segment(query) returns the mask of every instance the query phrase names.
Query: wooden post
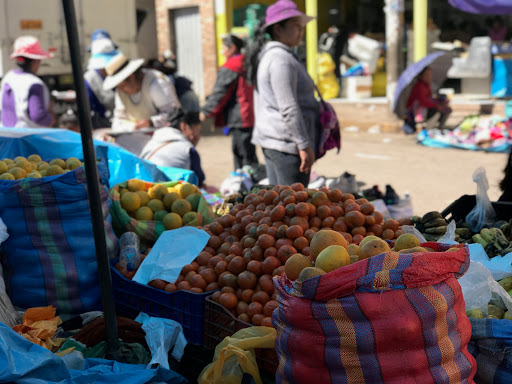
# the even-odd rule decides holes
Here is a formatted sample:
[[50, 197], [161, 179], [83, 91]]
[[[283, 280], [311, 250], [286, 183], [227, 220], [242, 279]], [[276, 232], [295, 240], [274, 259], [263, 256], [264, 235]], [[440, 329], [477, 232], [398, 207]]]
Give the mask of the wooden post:
[[390, 107], [392, 108], [397, 81], [400, 74], [400, 60], [403, 29], [403, 0], [386, 0], [384, 9], [386, 20], [386, 71], [387, 77], [386, 90], [386, 94]]

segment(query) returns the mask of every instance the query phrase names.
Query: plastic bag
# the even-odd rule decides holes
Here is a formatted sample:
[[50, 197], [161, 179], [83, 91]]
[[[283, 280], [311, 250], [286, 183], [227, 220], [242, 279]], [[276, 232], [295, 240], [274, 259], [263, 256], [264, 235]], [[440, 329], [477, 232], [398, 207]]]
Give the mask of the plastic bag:
[[142, 324], [142, 329], [146, 334], [145, 338], [150, 349], [152, 359], [148, 366], [149, 368], [153, 364], [157, 364], [169, 370], [168, 352], [172, 347], [172, 357], [179, 361], [182, 359], [187, 342], [181, 324], [173, 320], [155, 317], [151, 317], [146, 314], [141, 312], [134, 320]]
[[498, 281], [507, 277], [512, 276], [512, 252], [507, 254], [504, 256], [498, 256], [491, 258], [489, 258], [482, 245], [477, 243], [469, 244], [468, 247], [470, 250], [470, 257], [471, 261], [475, 261], [481, 263], [490, 270], [494, 278], [494, 279]]
[[466, 310], [480, 309], [484, 315], [488, 314], [488, 307], [489, 302], [508, 310], [512, 312], [512, 299], [505, 290], [494, 278], [490, 270], [481, 263], [473, 261], [471, 261], [470, 266], [466, 274], [459, 279], [463, 294], [466, 307]]
[[397, 220], [402, 218], [413, 217], [413, 206], [410, 197], [399, 200], [398, 204], [387, 204], [387, 207], [392, 219]]
[[474, 232], [479, 232], [485, 225], [490, 226], [493, 224], [496, 214], [488, 196], [487, 191], [489, 187], [485, 169], [483, 167], [479, 167], [473, 174], [473, 181], [477, 183], [476, 205], [466, 217], [466, 222], [469, 228]]
[[253, 378], [256, 384], [262, 384], [260, 377], [255, 355], [254, 348], [274, 348], [276, 336], [276, 329], [268, 327], [256, 326], [243, 329], [237, 332], [230, 337], [226, 337], [215, 349], [213, 362], [203, 369], [198, 380], [198, 384], [238, 384], [242, 382], [244, 372], [250, 374]]
[[1, 218], [0, 219], [0, 245], [9, 237], [5, 223], [3, 222]]
[[402, 225], [402, 234], [403, 234], [407, 233], [412, 234], [418, 238], [421, 244], [427, 242], [422, 233], [419, 231], [413, 226], [408, 225], [404, 225], [403, 227]]
[[459, 243], [455, 241], [455, 236], [456, 224], [454, 220], [453, 220], [448, 224], [446, 233], [440, 238], [436, 241], [444, 244], [457, 244]]

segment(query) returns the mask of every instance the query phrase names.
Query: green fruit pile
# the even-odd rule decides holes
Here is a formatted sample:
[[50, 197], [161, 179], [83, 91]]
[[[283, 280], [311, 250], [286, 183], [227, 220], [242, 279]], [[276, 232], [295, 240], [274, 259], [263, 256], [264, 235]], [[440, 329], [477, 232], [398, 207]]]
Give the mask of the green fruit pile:
[[39, 155], [34, 154], [26, 158], [22, 156], [19, 156], [13, 159], [9, 159], [7, 158], [0, 161], [0, 180], [15, 180], [27, 178], [39, 178], [47, 176], [52, 176], [62, 174], [70, 171], [82, 166], [82, 162], [73, 156], [65, 160], [57, 158], [47, 162], [43, 161]]

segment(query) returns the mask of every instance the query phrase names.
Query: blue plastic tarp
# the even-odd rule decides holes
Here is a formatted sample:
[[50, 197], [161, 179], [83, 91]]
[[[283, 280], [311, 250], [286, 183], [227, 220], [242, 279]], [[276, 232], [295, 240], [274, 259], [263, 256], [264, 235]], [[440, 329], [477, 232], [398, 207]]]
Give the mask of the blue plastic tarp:
[[174, 372], [160, 367], [149, 368], [144, 365], [130, 365], [102, 359], [85, 359], [85, 366], [83, 370], [71, 370], [67, 368], [63, 360], [53, 353], [27, 340], [2, 323], [0, 323], [0, 382], [5, 383], [13, 382], [21, 384], [40, 384], [44, 383], [55, 384], [108, 384], [112, 383], [135, 384], [142, 384], [150, 382], [159, 382], [177, 384], [187, 383], [186, 379]]
[[452, 148], [479, 151], [491, 152], [498, 153], [509, 153], [512, 144], [506, 143], [492, 147], [487, 148], [476, 146], [478, 145], [467, 143], [450, 143], [439, 140], [428, 136], [428, 134], [424, 131], [419, 131], [417, 138], [418, 142], [423, 145], [428, 147], [439, 148]]
[[[28, 156], [32, 154], [39, 154], [43, 159], [50, 160], [56, 158], [76, 157], [83, 160], [81, 136], [74, 132], [61, 129], [52, 129], [8, 128], [0, 127], [0, 158], [13, 158], [19, 156]], [[94, 144], [97, 156], [107, 158], [110, 175], [110, 186], [120, 183], [132, 178], [136, 178], [151, 182], [183, 180], [197, 185], [197, 177], [193, 171], [169, 167], [162, 167], [141, 159], [132, 153], [114, 144], [95, 140]]]

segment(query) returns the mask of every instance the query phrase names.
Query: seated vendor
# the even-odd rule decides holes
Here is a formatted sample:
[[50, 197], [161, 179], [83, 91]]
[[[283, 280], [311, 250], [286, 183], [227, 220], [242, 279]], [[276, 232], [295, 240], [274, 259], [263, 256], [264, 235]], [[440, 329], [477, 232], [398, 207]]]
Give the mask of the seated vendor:
[[170, 114], [168, 120], [170, 127], [161, 128], [155, 131], [150, 141], [146, 144], [141, 153], [140, 157], [161, 166], [173, 167], [192, 170], [198, 178], [198, 185], [201, 186], [204, 182], [205, 176], [201, 166], [200, 156], [195, 148], [200, 138], [200, 129], [201, 125], [198, 112], [185, 112], [181, 109], [177, 109]]
[[412, 89], [407, 102], [407, 111], [408, 117], [416, 123], [425, 122], [433, 118], [439, 113], [439, 118], [438, 129], [444, 129], [447, 120], [452, 110], [449, 106], [447, 100], [440, 98], [435, 98], [432, 93], [431, 87], [432, 77], [432, 70], [427, 66], [418, 76], [417, 80]]

